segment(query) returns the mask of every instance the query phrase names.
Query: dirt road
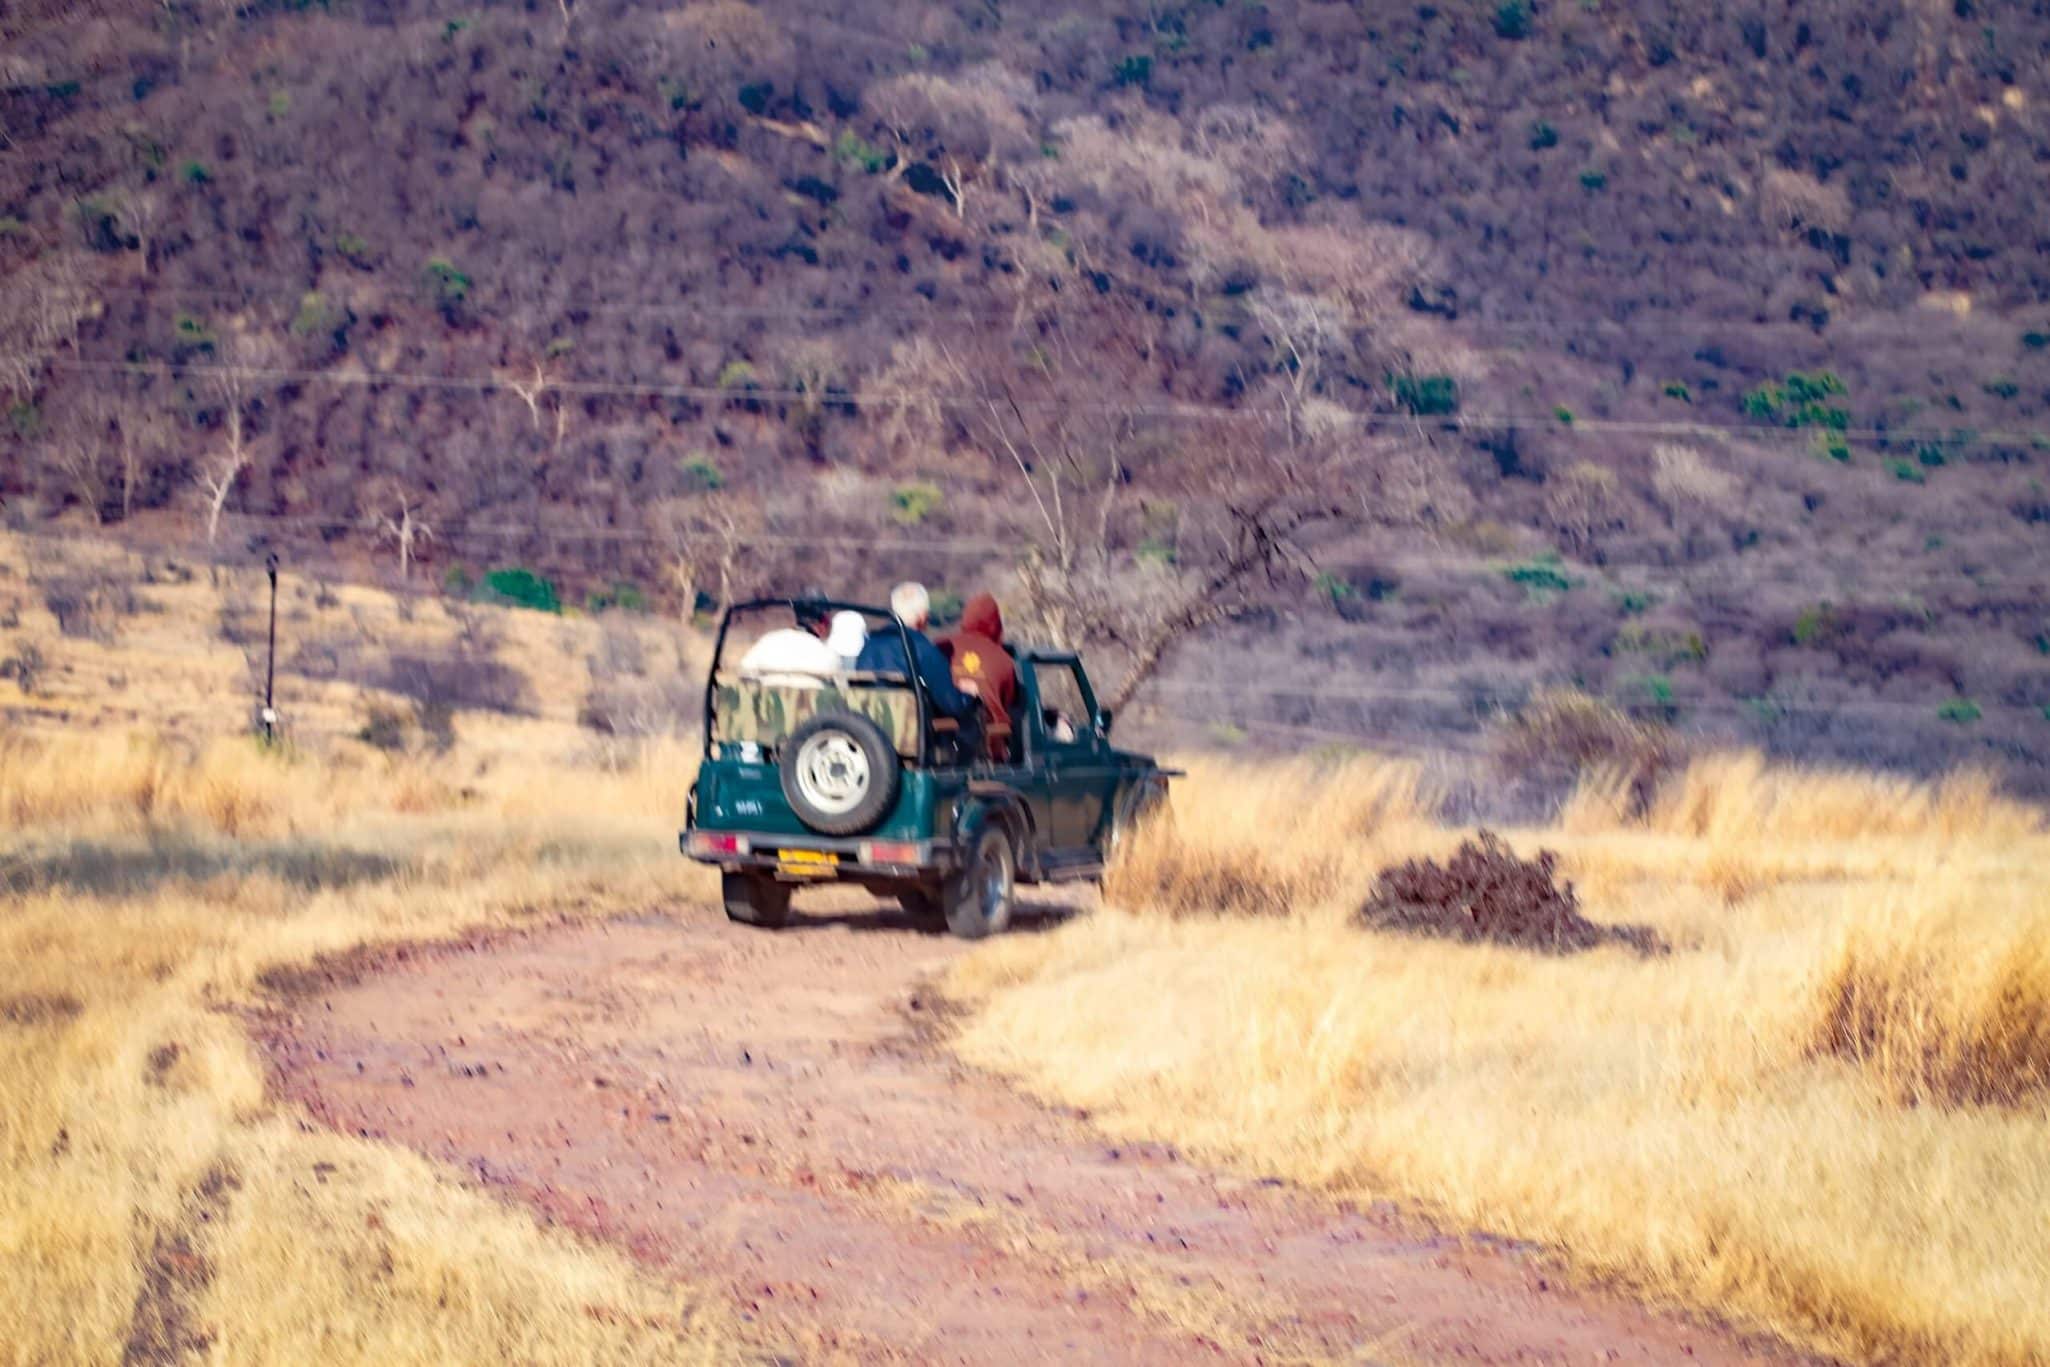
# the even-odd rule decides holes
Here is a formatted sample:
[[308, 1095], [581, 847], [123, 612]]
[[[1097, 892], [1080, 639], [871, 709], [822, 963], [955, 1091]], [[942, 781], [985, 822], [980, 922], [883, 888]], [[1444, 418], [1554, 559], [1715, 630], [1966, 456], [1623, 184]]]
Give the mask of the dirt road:
[[1350, 1210], [1274, 1183], [1224, 1176], [1157, 1148], [1109, 1143], [1077, 1116], [1053, 1112], [948, 1061], [921, 983], [965, 948], [861, 904], [772, 935], [729, 926], [716, 910], [548, 930], [508, 940], [420, 952], [359, 977], [312, 981], [266, 1034], [283, 1090], [337, 1129], [411, 1145], [559, 1223], [622, 1245], [647, 1262], [724, 1296], [771, 1341], [795, 1345], [797, 1357], [1007, 1364], [1026, 1361], [1788, 1362], [1787, 1352], [1559, 1283], [1529, 1253], [1484, 1238], [1435, 1235], [1387, 1210]]

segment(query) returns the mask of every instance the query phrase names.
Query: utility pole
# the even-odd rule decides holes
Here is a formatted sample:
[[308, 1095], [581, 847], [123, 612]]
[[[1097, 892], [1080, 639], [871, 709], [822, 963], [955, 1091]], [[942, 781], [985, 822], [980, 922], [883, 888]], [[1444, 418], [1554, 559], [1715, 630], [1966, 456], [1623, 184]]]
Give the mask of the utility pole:
[[266, 556], [266, 569], [269, 582], [270, 600], [264, 705], [260, 715], [266, 743], [275, 743], [278, 717], [274, 705], [274, 686], [277, 606], [278, 556], [273, 550]]

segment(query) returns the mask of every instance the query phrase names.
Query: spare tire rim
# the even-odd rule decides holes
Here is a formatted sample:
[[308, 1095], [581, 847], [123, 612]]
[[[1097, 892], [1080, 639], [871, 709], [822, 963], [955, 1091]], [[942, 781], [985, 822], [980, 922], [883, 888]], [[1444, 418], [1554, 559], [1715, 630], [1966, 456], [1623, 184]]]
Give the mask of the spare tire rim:
[[797, 785], [804, 798], [822, 813], [835, 816], [844, 815], [857, 807], [870, 789], [871, 773], [867, 755], [853, 737], [838, 731], [824, 731], [809, 738], [800, 749], [795, 766]]

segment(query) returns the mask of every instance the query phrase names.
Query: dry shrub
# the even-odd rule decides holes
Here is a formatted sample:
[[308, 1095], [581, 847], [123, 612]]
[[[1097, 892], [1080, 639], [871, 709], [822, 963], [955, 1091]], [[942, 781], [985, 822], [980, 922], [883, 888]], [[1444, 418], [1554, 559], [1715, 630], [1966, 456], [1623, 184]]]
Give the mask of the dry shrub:
[[241, 838], [310, 833], [330, 829], [337, 816], [365, 810], [387, 810], [396, 775], [392, 770], [353, 770], [331, 761], [310, 760], [245, 739], [217, 739], [200, 744], [110, 735], [66, 735], [44, 739], [25, 734], [0, 734], [0, 829], [23, 831], [61, 829], [74, 833], [189, 831]]
[[1891, 1101], [1903, 1106], [2023, 1106], [2050, 1094], [2050, 916], [2043, 905], [2016, 905], [1997, 918], [1957, 904], [1935, 887], [1917, 890], [1933, 901], [1908, 912], [1860, 925], [1841, 941], [1817, 988], [1810, 1048], [1815, 1055], [1840, 1058], [1857, 1066]]
[[140, 612], [141, 603], [131, 586], [108, 570], [95, 568], [70, 570], [39, 578], [38, 585], [45, 604], [63, 636], [108, 644], [114, 641], [119, 620]]
[[448, 656], [396, 651], [391, 657], [383, 686], [425, 708], [434, 707], [474, 709], [516, 715], [531, 715], [534, 710], [531, 686], [523, 673], [491, 655], [460, 650]]
[[1595, 462], [1583, 460], [1573, 464], [1551, 483], [1546, 500], [1547, 515], [1559, 532], [1574, 545], [1585, 546], [1601, 534], [1624, 525], [1626, 504], [1616, 472]]
[[1545, 690], [1498, 728], [1492, 740], [1495, 765], [1517, 779], [1562, 787], [1588, 778], [1599, 779], [1633, 814], [1646, 810], [1661, 781], [1682, 761], [1680, 741], [1666, 727], [1633, 719], [1619, 708], [1574, 688]]
[[32, 641], [23, 641], [13, 652], [0, 659], [0, 680], [11, 680], [22, 694], [32, 696], [37, 693], [48, 662], [38, 644]]
[[1643, 817], [1651, 831], [1707, 839], [1725, 845], [1799, 841], [1836, 842], [1909, 839], [2019, 841], [2041, 834], [2046, 824], [2041, 810], [2003, 796], [1993, 775], [1979, 769], [1960, 770], [1933, 784], [1867, 772], [1816, 770], [1771, 766], [1760, 752], [1747, 751], [1703, 756], [1665, 786]]
[[1210, 914], [1281, 916], [1329, 902], [1349, 884], [1363, 886], [1373, 871], [1379, 839], [1392, 828], [1411, 827], [1427, 819], [1418, 764], [1363, 756], [1328, 764], [1308, 760], [1259, 764], [1198, 760], [1171, 790], [1165, 819], [1146, 821], [1133, 835], [1106, 874], [1105, 897], [1119, 906], [1175, 916]]
[[579, 725], [603, 735], [636, 738], [676, 735], [696, 727], [702, 714], [702, 690], [694, 680], [679, 674], [665, 673], [652, 678], [596, 678], [580, 703], [577, 718]]
[[1846, 231], [1851, 217], [1849, 194], [1841, 184], [1826, 186], [1811, 176], [1798, 171], [1776, 168], [1767, 172], [1759, 189], [1758, 202], [1765, 219], [1783, 229], [1809, 228], [1837, 234]]
[[1699, 451], [1686, 445], [1663, 443], [1653, 447], [1653, 487], [1658, 499], [1675, 523], [1690, 517], [1721, 513], [1730, 507], [1737, 494], [1736, 480], [1715, 466]]
[[1521, 860], [1495, 833], [1484, 829], [1442, 865], [1428, 859], [1413, 859], [1383, 872], [1356, 918], [1364, 927], [1467, 941], [1487, 941], [1556, 954], [1577, 952], [1609, 943], [1627, 944], [1645, 954], [1663, 947], [1648, 928], [1599, 925], [1582, 917], [1572, 883], [1556, 883], [1557, 855], [1542, 850], [1535, 860]]

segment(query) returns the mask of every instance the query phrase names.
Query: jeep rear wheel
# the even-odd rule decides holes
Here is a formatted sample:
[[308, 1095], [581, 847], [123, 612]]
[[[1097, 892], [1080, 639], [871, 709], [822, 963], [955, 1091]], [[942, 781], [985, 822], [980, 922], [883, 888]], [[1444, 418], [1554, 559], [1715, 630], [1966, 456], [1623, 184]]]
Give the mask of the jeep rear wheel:
[[723, 899], [727, 917], [734, 922], [765, 928], [779, 928], [787, 922], [792, 888], [767, 877], [738, 873], [724, 873], [722, 877]]
[[1015, 859], [1009, 839], [1000, 828], [992, 827], [983, 830], [975, 841], [966, 863], [943, 884], [942, 903], [949, 930], [956, 936], [973, 940], [1004, 931], [1011, 919], [1015, 889]]

